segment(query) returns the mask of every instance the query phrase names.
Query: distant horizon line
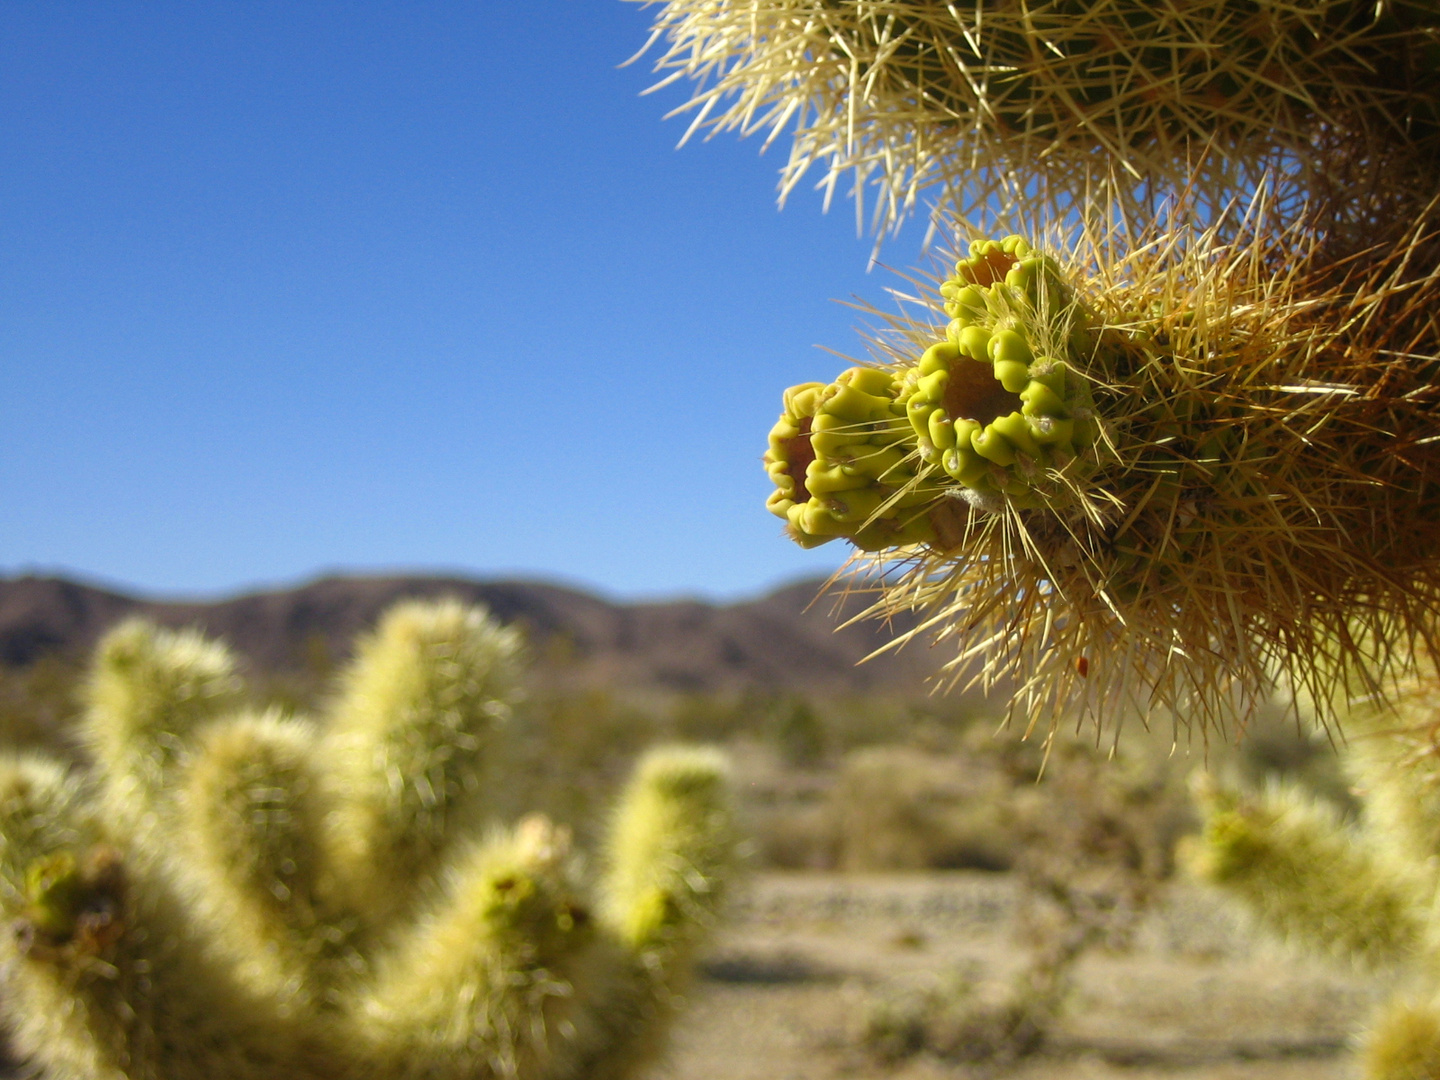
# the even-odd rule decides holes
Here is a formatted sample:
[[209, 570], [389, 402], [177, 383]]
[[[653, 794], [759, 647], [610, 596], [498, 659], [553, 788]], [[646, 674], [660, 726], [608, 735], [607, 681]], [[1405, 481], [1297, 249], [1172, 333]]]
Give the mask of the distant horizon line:
[[458, 567], [326, 567], [286, 580], [256, 581], [218, 589], [172, 590], [144, 586], [69, 567], [33, 565], [0, 568], [0, 582], [31, 580], [55, 580], [150, 603], [183, 604], [214, 604], [262, 594], [291, 592], [329, 580], [373, 580], [396, 579], [450, 580], [489, 585], [502, 584], [537, 585], [585, 594], [611, 603], [624, 605], [672, 603], [690, 601], [716, 606], [728, 606], [750, 602], [806, 583], [822, 584], [829, 576], [822, 574], [791, 574], [766, 585], [729, 594], [707, 594], [693, 590], [629, 594], [557, 572], [520, 571], [489, 573]]

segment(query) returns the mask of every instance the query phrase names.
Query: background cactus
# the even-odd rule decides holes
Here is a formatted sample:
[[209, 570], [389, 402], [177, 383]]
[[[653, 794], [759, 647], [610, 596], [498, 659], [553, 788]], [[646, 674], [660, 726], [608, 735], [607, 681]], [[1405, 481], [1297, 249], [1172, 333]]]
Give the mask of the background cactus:
[[1209, 781], [1198, 787], [1205, 818], [1203, 833], [1192, 842], [1185, 857], [1193, 870], [1241, 898], [1265, 923], [1298, 943], [1393, 973], [1399, 986], [1394, 998], [1379, 1010], [1363, 1042], [1366, 1080], [1423, 1080], [1440, 1074], [1440, 930], [1435, 921], [1435, 904], [1440, 895], [1437, 857], [1440, 853], [1440, 756], [1433, 679], [1428, 686], [1414, 686], [1401, 714], [1368, 712], [1346, 718], [1352, 743], [1343, 756], [1363, 806], [1357, 818], [1293, 784], [1273, 784], [1260, 792], [1240, 792]]
[[517, 798], [502, 779], [519, 667], [519, 640], [480, 610], [444, 602], [401, 604], [361, 646], [323, 722], [235, 708], [239, 686], [228, 651], [197, 636], [128, 623], [105, 638], [91, 678], [86, 725], [94, 775], [81, 776], [35, 756], [0, 762], [0, 909], [14, 931], [0, 938], [6, 1010], [17, 1048], [56, 1077], [165, 1078], [201, 1077], [623, 1077], [654, 1058], [698, 939], [713, 919], [734, 844], [723, 761], [712, 751], [672, 748], [645, 757], [624, 795], [594, 886], [563, 828], [535, 815], [506, 826]]

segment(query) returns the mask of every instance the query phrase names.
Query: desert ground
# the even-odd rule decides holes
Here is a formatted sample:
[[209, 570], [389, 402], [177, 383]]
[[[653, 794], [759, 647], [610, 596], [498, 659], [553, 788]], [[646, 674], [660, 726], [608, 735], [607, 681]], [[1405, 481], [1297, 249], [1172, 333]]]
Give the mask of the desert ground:
[[1352, 968], [1299, 953], [1259, 932], [1220, 894], [1183, 881], [1174, 883], [1139, 925], [1128, 949], [1090, 951], [1081, 962], [1063, 1015], [1038, 1052], [1010, 1064], [957, 1062], [928, 1052], [888, 1057], [868, 1049], [864, 1031], [879, 1004], [963, 981], [982, 997], [1025, 963], [1027, 945], [1018, 937], [1018, 883], [1008, 874], [956, 871], [875, 875], [760, 873], [747, 880], [703, 961], [670, 1054], [654, 1080], [924, 1080], [974, 1077], [1049, 1080], [1336, 1080], [1356, 1076], [1352, 1038], [1387, 987]]

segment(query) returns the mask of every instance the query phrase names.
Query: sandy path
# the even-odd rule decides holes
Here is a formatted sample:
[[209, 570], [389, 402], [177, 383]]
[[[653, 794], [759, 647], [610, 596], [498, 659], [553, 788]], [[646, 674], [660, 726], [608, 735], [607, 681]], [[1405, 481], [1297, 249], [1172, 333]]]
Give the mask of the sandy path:
[[1047, 1050], [1017, 1067], [987, 1072], [924, 1057], [886, 1064], [857, 1049], [855, 1035], [869, 1000], [907, 988], [933, 985], [960, 969], [980, 990], [1000, 984], [1026, 957], [1014, 934], [1015, 883], [1003, 875], [957, 873], [907, 876], [761, 875], [750, 883], [706, 961], [668, 1062], [657, 1072], [657, 1080], [902, 1080], [981, 1075], [1029, 1080], [1337, 1080], [1356, 1075], [1347, 1046], [1382, 988], [1342, 967], [1303, 957], [1252, 933], [1217, 893], [1180, 885], [1143, 926], [1133, 951], [1092, 955], [1083, 962], [1070, 1008]]

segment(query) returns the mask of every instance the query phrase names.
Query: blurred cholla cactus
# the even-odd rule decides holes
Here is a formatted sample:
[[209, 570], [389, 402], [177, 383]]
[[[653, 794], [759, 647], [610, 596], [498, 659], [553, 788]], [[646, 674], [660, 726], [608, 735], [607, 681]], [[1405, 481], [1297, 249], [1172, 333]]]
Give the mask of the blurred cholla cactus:
[[36, 756], [0, 761], [0, 909], [14, 932], [0, 936], [6, 1014], [18, 1049], [56, 1078], [454, 1078], [625, 1077], [654, 1057], [698, 937], [713, 921], [733, 843], [723, 761], [712, 751], [676, 748], [651, 753], [623, 796], [593, 899], [567, 830], [535, 815], [507, 827], [501, 815], [512, 799], [503, 772], [520, 664], [518, 637], [476, 609], [449, 602], [400, 604], [359, 648], [325, 723], [235, 709], [239, 686], [229, 652], [194, 635], [127, 623], [104, 640], [90, 684], [86, 729], [96, 768], [86, 779]]
[[1435, 917], [1440, 894], [1440, 730], [1434, 708], [1440, 701], [1433, 679], [1423, 693], [1412, 689], [1401, 716], [1381, 711], [1346, 718], [1351, 741], [1343, 756], [1364, 806], [1359, 820], [1346, 820], [1337, 809], [1294, 785], [1273, 784], [1262, 792], [1242, 793], [1205, 778], [1196, 787], [1205, 818], [1204, 830], [1183, 853], [1192, 870], [1241, 898], [1266, 924], [1297, 943], [1394, 974], [1401, 987], [1375, 1017], [1363, 1043], [1366, 1080], [1421, 1080], [1440, 1075], [1440, 926]]
[[691, 130], [768, 132], [767, 145], [793, 124], [793, 145], [781, 179], [782, 198], [818, 163], [828, 198], [841, 174], [853, 172], [859, 219], [868, 182], [878, 188], [871, 222], [877, 230], [899, 223], [928, 185], [943, 184], [945, 211], [985, 221], [997, 192], [1022, 205], [1063, 209], [1104, 194], [1144, 210], [1159, 191], [1199, 184], [1218, 205], [1270, 168], [1294, 179], [1296, 211], [1338, 163], [1373, 159], [1376, 145], [1434, 148], [1440, 124], [1440, 14], [1425, 0], [1191, 0], [1161, 4], [1138, 0], [1004, 0], [956, 4], [894, 0], [667, 0], [654, 23], [654, 38], [667, 42], [656, 69], [697, 83], [692, 98], [681, 110], [695, 113]]
[[[1437, 296], [1440, 283], [1397, 280], [1403, 260], [1366, 267], [1364, 281], [1317, 282], [1300, 235], [1268, 230], [1259, 211], [1226, 241], [1213, 229], [1158, 228], [1140, 239], [1089, 232], [1043, 256], [1019, 237], [977, 241], [949, 279], [917, 302], [952, 317], [943, 333], [930, 321], [895, 317], [875, 342], [881, 365], [867, 377], [895, 383], [911, 423], [898, 441], [914, 478], [886, 503], [903, 529], [924, 518], [948, 525], [859, 562], [859, 571], [886, 568], [875, 614], [922, 610], [922, 630], [959, 643], [952, 676], [1011, 682], [1023, 714], [1054, 719], [1076, 704], [1099, 711], [1125, 699], [1205, 722], [1244, 713], [1284, 679], [1332, 702], [1334, 685], [1383, 694], [1383, 680], [1407, 668], [1412, 644], [1427, 637], [1440, 601], [1440, 491], [1436, 488], [1429, 384], [1436, 331], [1416, 302]], [[804, 455], [797, 430], [787, 449], [792, 459]]]

